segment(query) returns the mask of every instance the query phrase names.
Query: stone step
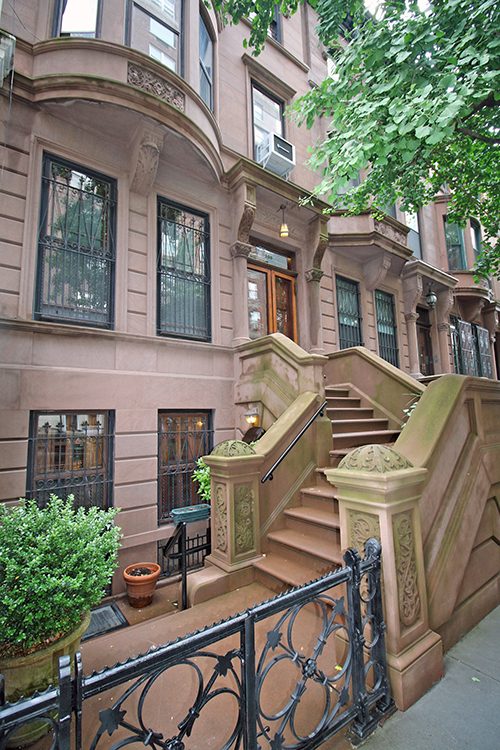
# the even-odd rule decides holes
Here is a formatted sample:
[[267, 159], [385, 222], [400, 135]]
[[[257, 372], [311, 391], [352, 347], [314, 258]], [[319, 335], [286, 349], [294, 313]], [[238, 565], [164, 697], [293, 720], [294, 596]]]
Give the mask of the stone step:
[[291, 519], [322, 528], [332, 530], [338, 531], [340, 527], [340, 522], [338, 513], [321, 508], [310, 506], [302, 506], [286, 509], [284, 514], [287, 519]]
[[299, 554], [299, 560], [302, 555], [306, 556], [308, 566], [314, 567], [321, 574], [324, 570], [325, 565], [331, 564], [336, 565], [342, 564], [342, 556], [339, 548], [334, 545], [323, 536], [318, 534], [298, 532], [291, 529], [282, 529], [268, 533], [267, 540], [276, 546], [279, 545], [287, 548], [287, 552], [282, 554], [292, 557], [293, 550]]
[[[345, 448], [350, 449], [364, 445], [371, 444], [382, 444], [392, 442], [399, 436], [401, 430], [379, 430], [373, 431], [347, 432], [333, 435], [333, 450]], [[329, 455], [332, 456], [332, 450]]]
[[330, 408], [341, 408], [345, 407], [352, 408], [359, 408], [361, 404], [361, 399], [357, 397], [342, 397], [332, 396], [330, 397], [326, 396], [327, 404], [327, 410]]
[[[324, 508], [331, 507], [336, 504], [335, 489], [327, 480], [323, 472], [319, 475], [319, 470], [316, 470], [319, 481], [320, 477], [323, 481], [315, 486], [307, 487], [301, 489], [300, 494], [302, 505]], [[320, 501], [319, 507], [316, 501]]]
[[326, 412], [328, 417], [333, 420], [367, 419], [373, 418], [373, 409], [361, 407], [357, 408], [350, 408], [346, 407], [342, 408], [334, 407], [327, 407]]
[[346, 386], [347, 387], [331, 385], [325, 385], [325, 393], [326, 397], [331, 396], [348, 397], [350, 393], [350, 388]]
[[384, 430], [388, 428], [388, 420], [385, 418], [372, 418], [365, 419], [342, 419], [332, 420], [332, 431], [334, 435], [350, 432], [375, 431]]
[[313, 568], [309, 568], [304, 564], [304, 560], [298, 562], [280, 554], [273, 553], [269, 553], [253, 564], [256, 572], [256, 580], [268, 588], [278, 592], [290, 587], [301, 585], [319, 577], [318, 572]]

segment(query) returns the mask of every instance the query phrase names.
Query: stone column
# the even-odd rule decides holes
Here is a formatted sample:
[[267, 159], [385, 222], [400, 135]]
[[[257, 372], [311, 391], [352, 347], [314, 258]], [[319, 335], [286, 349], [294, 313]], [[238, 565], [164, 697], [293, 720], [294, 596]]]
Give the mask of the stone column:
[[234, 346], [250, 341], [249, 332], [248, 309], [247, 266], [247, 260], [253, 248], [251, 244], [238, 241], [231, 245], [230, 249], [233, 260], [233, 330], [234, 334], [233, 341]]
[[218, 445], [205, 460], [211, 471], [211, 501], [212, 553], [206, 558], [210, 563], [228, 573], [250, 566], [254, 560], [260, 557], [259, 484], [262, 456], [256, 455], [254, 449], [243, 441], [229, 440]]
[[451, 373], [454, 371], [450, 354], [450, 329], [449, 318], [450, 312], [453, 306], [454, 298], [453, 293], [451, 289], [446, 289], [438, 294], [438, 299], [436, 307], [436, 316], [439, 346], [440, 362], [440, 373]]
[[409, 461], [392, 449], [382, 445], [369, 445], [353, 450], [341, 462], [338, 468], [325, 471], [328, 479], [336, 487], [340, 516], [342, 548], [354, 547], [363, 552], [365, 541], [372, 536], [380, 539], [382, 545], [383, 597], [387, 631], [386, 640], [389, 673], [394, 699], [399, 709], [405, 710], [426, 692], [442, 676], [443, 668], [442, 642], [440, 636], [429, 629], [426, 584], [418, 503], [428, 470], [413, 468]]
[[405, 319], [407, 328], [408, 346], [408, 350], [410, 366], [410, 375], [415, 378], [423, 377], [420, 368], [416, 322], [419, 316], [416, 311], [417, 305], [423, 293], [423, 280], [421, 274], [415, 274], [411, 276], [403, 279], [403, 290]]
[[324, 273], [318, 268], [312, 268], [306, 272], [305, 276], [308, 286], [308, 301], [310, 321], [310, 329], [309, 333], [311, 353], [324, 353], [321, 317], [320, 283]]

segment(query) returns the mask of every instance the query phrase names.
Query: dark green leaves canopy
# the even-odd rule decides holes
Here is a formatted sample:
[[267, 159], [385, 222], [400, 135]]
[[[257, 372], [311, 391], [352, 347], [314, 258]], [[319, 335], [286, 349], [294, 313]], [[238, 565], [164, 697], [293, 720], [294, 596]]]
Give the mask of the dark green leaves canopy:
[[[445, 185], [451, 196], [449, 219], [463, 225], [468, 218], [479, 219], [484, 231], [483, 252], [476, 269], [479, 275], [500, 275], [500, 253], [494, 244], [500, 229], [500, 116], [499, 112], [500, 6], [497, 0], [437, 0], [428, 3], [399, 0], [382, 1], [374, 17], [367, 13], [364, 3], [357, 0], [311, 0], [319, 16], [318, 33], [332, 61], [333, 74], [292, 105], [296, 117], [310, 128], [317, 118], [324, 116], [330, 121], [328, 138], [312, 148], [311, 165], [324, 176], [315, 192], [355, 214], [373, 205], [383, 208], [400, 198], [404, 210], [414, 211], [428, 203]], [[249, 43], [258, 53], [264, 44], [275, 4], [272, 0], [213, 0], [213, 5], [234, 23], [253, 12]], [[364, 182], [338, 197], [352, 178], [369, 165]], [[302, 0], [284, 1], [278, 4], [283, 14], [294, 14]]]

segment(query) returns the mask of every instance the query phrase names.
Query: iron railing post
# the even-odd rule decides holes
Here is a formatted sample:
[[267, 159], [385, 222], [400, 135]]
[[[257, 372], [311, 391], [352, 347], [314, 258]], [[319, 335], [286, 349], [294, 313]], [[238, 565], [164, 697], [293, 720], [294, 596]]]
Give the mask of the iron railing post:
[[82, 722], [83, 700], [83, 666], [81, 654], [80, 652], [76, 652], [74, 659], [74, 704], [75, 726], [75, 750], [82, 750]]
[[59, 658], [58, 681], [59, 704], [58, 713], [58, 750], [70, 750], [71, 736], [72, 693], [71, 664], [71, 659], [69, 655], [64, 655]]
[[187, 609], [187, 531], [186, 533], [187, 526], [186, 522], [182, 522], [181, 525], [180, 548], [181, 558], [181, 609], [183, 610]]
[[257, 726], [256, 703], [256, 678], [255, 655], [255, 621], [251, 614], [247, 612], [247, 617], [244, 624], [243, 639], [243, 663], [242, 686], [243, 693], [242, 700], [244, 707], [244, 746], [245, 750], [257, 750]]

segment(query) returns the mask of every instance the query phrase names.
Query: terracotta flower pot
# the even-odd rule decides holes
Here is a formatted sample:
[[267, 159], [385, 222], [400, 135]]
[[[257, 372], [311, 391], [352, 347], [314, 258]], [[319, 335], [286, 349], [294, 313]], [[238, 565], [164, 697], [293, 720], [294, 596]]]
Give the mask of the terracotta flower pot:
[[155, 587], [161, 571], [159, 564], [148, 562], [142, 562], [129, 565], [124, 570], [123, 575], [127, 588], [128, 603], [135, 608], [142, 608], [151, 604]]
[[[45, 647], [24, 656], [9, 657], [0, 659], [0, 673], [5, 676], [6, 698], [11, 702], [17, 701], [23, 695], [27, 697], [37, 690], [41, 691], [49, 685], [57, 685], [58, 675], [59, 656], [68, 655], [72, 658], [79, 647], [81, 638], [89, 626], [90, 620], [90, 611], [84, 615], [81, 622], [74, 630]], [[8, 738], [6, 747], [24, 747], [34, 742], [49, 731], [48, 721], [38, 720], [25, 723]]]

